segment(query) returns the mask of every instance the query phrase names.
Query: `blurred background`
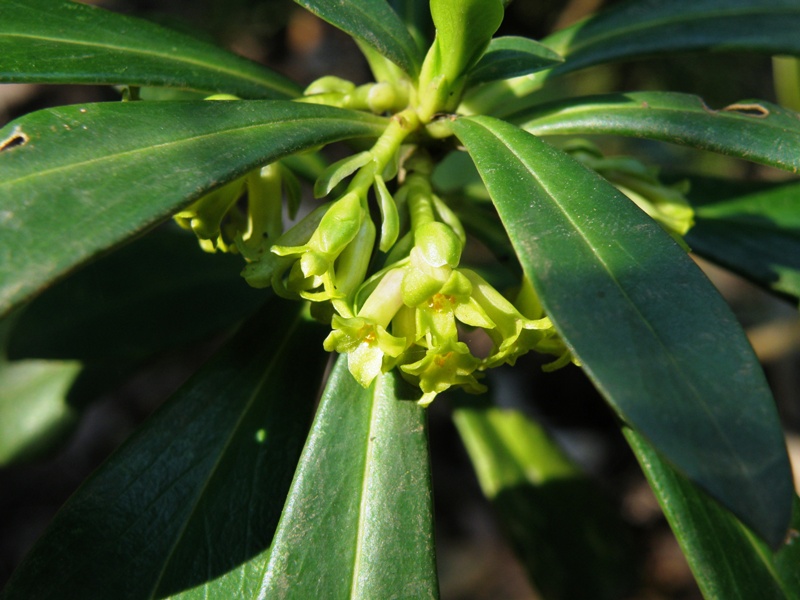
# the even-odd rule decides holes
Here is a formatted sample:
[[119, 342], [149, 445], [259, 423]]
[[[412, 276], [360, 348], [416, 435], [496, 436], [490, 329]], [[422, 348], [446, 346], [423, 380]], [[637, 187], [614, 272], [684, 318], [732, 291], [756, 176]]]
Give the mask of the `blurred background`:
[[[626, 598], [649, 600], [687, 600], [701, 598], [685, 561], [609, 410], [579, 369], [571, 367], [547, 374], [541, 372], [535, 358], [524, 358], [514, 369], [504, 368], [490, 375], [488, 382], [501, 406], [521, 408], [536, 415], [597, 484], [630, 528], [638, 549], [638, 561], [629, 566], [638, 583]], [[166, 353], [144, 363], [136, 373], [125, 373], [121, 384], [88, 391], [60, 445], [44, 453], [0, 468], [0, 588], [67, 497], [113, 450], [219, 346], [223, 336], [211, 336], [206, 342]], [[366, 65], [350, 39], [287, 0], [97, 0], [91, 4], [146, 18], [215, 42], [270, 67], [303, 84], [330, 73], [359, 83], [368, 80]], [[448, 401], [445, 396], [430, 408], [438, 552], [442, 597], [446, 600], [532, 600], [538, 597], [482, 493], [452, 421]], [[690, 92], [702, 96], [710, 107], [721, 107], [749, 97], [776, 101], [771, 58], [719, 54], [674, 56], [589, 69], [564, 78], [558, 92], [577, 94], [612, 91], [667, 90]], [[740, 317], [763, 364], [776, 398], [795, 465], [800, 465], [800, 328], [796, 306], [769, 295], [728, 272], [700, 262]], [[783, 172], [657, 143], [596, 139], [607, 153], [634, 154], [662, 167], [664, 174], [710, 173], [742, 180], [784, 178]], [[539, 38], [613, 2], [600, 0], [540, 1], [517, 0], [509, 6], [502, 32]], [[55, 105], [119, 99], [118, 91], [105, 87], [75, 86], [0, 85], [0, 126], [27, 112]]]

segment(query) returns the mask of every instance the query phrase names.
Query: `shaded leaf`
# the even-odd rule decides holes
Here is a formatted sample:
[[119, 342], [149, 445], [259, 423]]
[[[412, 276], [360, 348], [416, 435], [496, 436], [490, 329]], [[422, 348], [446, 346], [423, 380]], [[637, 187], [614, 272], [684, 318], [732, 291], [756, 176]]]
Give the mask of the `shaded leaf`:
[[411, 391], [393, 372], [379, 376], [368, 390], [361, 387], [348, 372], [346, 356], [340, 356], [329, 380], [276, 534], [260, 598], [438, 598], [433, 541], [431, 488], [425, 410], [407, 397]]
[[746, 192], [740, 182], [734, 183], [712, 180], [705, 181], [694, 179], [688, 196], [695, 210], [695, 225], [685, 238], [695, 252], [774, 291], [800, 298], [800, 188], [800, 184], [791, 182]]
[[563, 58], [545, 46], [529, 38], [513, 36], [506, 36], [492, 39], [485, 53], [469, 74], [469, 84], [476, 84], [501, 79], [505, 79], [533, 73], [562, 62]]
[[256, 167], [301, 150], [351, 137], [380, 135], [383, 119], [342, 109], [280, 101], [200, 102], [149, 103], [141, 102], [76, 105], [34, 112], [2, 128], [0, 159], [0, 224], [4, 228], [0, 246], [0, 315], [81, 262], [155, 224], [202, 194]]
[[182, 592], [181, 597], [252, 598], [257, 595], [264, 562], [310, 421], [318, 380], [313, 376], [321, 372], [321, 353], [308, 353], [321, 343], [320, 328], [297, 313], [297, 306], [276, 303], [249, 322], [218, 357], [194, 377], [81, 487], [64, 507], [5, 588], [2, 600], [63, 598], [66, 590], [72, 597], [146, 599], [161, 598]]
[[498, 518], [504, 526], [533, 582], [545, 598], [582, 600], [586, 598], [616, 600], [632, 590], [637, 578], [631, 533], [595, 484], [574, 465], [540, 425], [518, 411], [498, 408], [486, 401], [470, 400], [458, 404], [453, 418], [475, 468], [483, 492], [492, 502]]
[[528, 131], [537, 135], [612, 134], [652, 139], [684, 145], [729, 155], [795, 172], [800, 169], [800, 116], [795, 112], [764, 101], [743, 101], [719, 110], [712, 110], [699, 98], [692, 95], [667, 92], [637, 92], [586, 97], [543, 105], [508, 118]]
[[405, 24], [412, 36], [416, 40], [421, 52], [426, 51], [432, 40], [434, 35], [434, 29], [430, 13], [429, 0], [388, 0], [391, 6]]
[[627, 427], [623, 430], [681, 546], [704, 597], [730, 600], [771, 599], [779, 600], [800, 598], [800, 571], [796, 568], [800, 561], [800, 502], [795, 495], [790, 533], [775, 553], [751, 533], [728, 512], [722, 509], [661, 458], [642, 436]]
[[750, 51], [768, 54], [800, 54], [800, 38], [796, 34], [800, 26], [800, 4], [795, 0], [768, 2], [761, 0], [700, 0], [676, 3], [670, 0], [631, 0], [601, 11], [540, 41], [566, 60], [553, 68], [509, 81], [498, 81], [484, 87], [469, 103], [473, 111], [484, 114], [506, 115], [519, 99], [539, 89], [548, 78], [595, 65], [626, 59], [641, 59], [650, 55], [695, 51]]
[[597, 64], [625, 58], [639, 58], [649, 54], [695, 50], [730, 51], [757, 51], [769, 54], [800, 54], [800, 39], [796, 34], [800, 24], [800, 4], [795, 0], [779, 0], [767, 2], [760, 0], [696, 0], [678, 3], [668, 0], [633, 0], [597, 14], [545, 38], [542, 42], [566, 58], [566, 63], [553, 69], [553, 74], [559, 74]]
[[300, 5], [351, 36], [373, 48], [413, 77], [418, 73], [422, 58], [420, 49], [403, 22], [385, 0], [350, 0], [346, 2], [331, 0], [294, 0]]
[[8, 351], [11, 358], [52, 358], [103, 361], [110, 359], [142, 359], [163, 350], [201, 340], [232, 325], [249, 315], [267, 299], [268, 295], [247, 285], [238, 273], [242, 267], [242, 257], [228, 254], [211, 255], [200, 251], [195, 237], [182, 230], [161, 228], [101, 258], [50, 288], [24, 308], [9, 336]]
[[287, 98], [299, 95], [299, 87], [288, 79], [255, 63], [192, 37], [145, 21], [76, 2], [61, 0], [3, 0], [0, 24], [0, 82], [70, 83], [145, 86], [164, 86], [193, 89], [208, 92], [225, 92], [245, 98]]
[[601, 393], [626, 423], [646, 437], [665, 457], [739, 516], [774, 547], [783, 539], [790, 517], [793, 483], [784, 441], [771, 394], [751, 347], [726, 303], [683, 250], [655, 223], [607, 182], [564, 153], [514, 126], [486, 116], [456, 119], [452, 127], [474, 159], [494, 201], [526, 273], [539, 294], [546, 311]]

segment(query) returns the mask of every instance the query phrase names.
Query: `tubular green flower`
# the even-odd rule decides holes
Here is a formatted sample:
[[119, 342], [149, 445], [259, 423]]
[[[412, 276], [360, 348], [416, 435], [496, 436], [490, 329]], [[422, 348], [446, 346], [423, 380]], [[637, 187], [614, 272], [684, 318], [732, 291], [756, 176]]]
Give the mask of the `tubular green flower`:
[[317, 300], [329, 299], [340, 295], [335, 289], [334, 263], [339, 256], [358, 234], [364, 218], [369, 219], [358, 195], [350, 193], [337, 200], [325, 214], [307, 243], [299, 246], [274, 245], [271, 250], [275, 254], [282, 257], [294, 256], [298, 258], [290, 273], [288, 285], [290, 290], [305, 291], [323, 286], [325, 297], [319, 296], [312, 299]]
[[566, 351], [557, 334], [549, 318], [529, 319], [525, 317], [501, 294], [475, 272], [464, 269], [463, 272], [473, 285], [473, 297], [489, 317], [495, 324], [494, 328], [486, 330], [494, 345], [492, 352], [483, 362], [482, 369], [490, 368], [505, 363], [513, 365], [518, 357], [532, 350], [554, 353], [560, 356]]
[[367, 387], [379, 373], [391, 367], [386, 358], [398, 358], [406, 348], [406, 338], [393, 336], [386, 329], [399, 309], [403, 306], [400, 290], [402, 275], [401, 269], [393, 269], [386, 273], [355, 317], [343, 317], [335, 314], [331, 322], [333, 330], [322, 344], [327, 351], [334, 351], [348, 354], [348, 368], [356, 379], [362, 386]]
[[424, 302], [416, 307], [416, 332], [418, 339], [424, 336], [429, 347], [439, 345], [446, 339], [457, 339], [458, 334], [456, 320], [471, 326], [489, 329], [494, 328], [494, 324], [476, 300], [472, 296], [473, 287], [469, 280], [458, 270], [453, 270], [450, 277], [441, 288]]
[[476, 380], [475, 371], [480, 365], [481, 361], [473, 356], [466, 344], [448, 338], [442, 345], [428, 349], [423, 358], [413, 363], [400, 366], [401, 371], [417, 382], [423, 394], [418, 403], [423, 406], [429, 405], [437, 395], [455, 385], [460, 386], [470, 393], [483, 393], [487, 388]]

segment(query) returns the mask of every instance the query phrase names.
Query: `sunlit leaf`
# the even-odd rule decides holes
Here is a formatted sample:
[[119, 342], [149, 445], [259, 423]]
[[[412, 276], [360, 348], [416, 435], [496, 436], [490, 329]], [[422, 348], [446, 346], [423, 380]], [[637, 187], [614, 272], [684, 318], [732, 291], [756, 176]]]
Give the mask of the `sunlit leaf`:
[[225, 92], [244, 98], [288, 98], [299, 95], [299, 86], [262, 66], [195, 38], [136, 18], [114, 13], [81, 3], [63, 0], [3, 0], [0, 27], [0, 82], [74, 83], [143, 86], [165, 86], [198, 90], [206, 92]]
[[526, 273], [532, 281], [550, 318], [599, 390], [624, 421], [647, 438], [671, 463], [728, 507], [774, 547], [783, 539], [790, 518], [793, 483], [782, 433], [771, 394], [751, 347], [726, 303], [683, 250], [661, 228], [607, 182], [564, 153], [510, 124], [487, 116], [457, 119], [452, 127], [475, 161], [499, 212]]
[[281, 101], [199, 102], [138, 102], [77, 105], [38, 111], [11, 123], [0, 131], [0, 202], [0, 315], [87, 259], [161, 221], [193, 199], [247, 171], [303, 149], [351, 137], [380, 135], [383, 119], [365, 114], [320, 106]]
[[797, 113], [765, 101], [742, 101], [718, 110], [711, 109], [698, 97], [685, 94], [665, 92], [636, 92], [581, 98], [540, 106], [508, 118], [535, 135], [565, 135], [612, 134], [659, 140], [693, 147], [729, 155], [795, 172], [800, 171], [800, 119]]
[[260, 596], [264, 598], [306, 599], [311, 598], [437, 598], [438, 590], [433, 549], [432, 504], [425, 410], [407, 397], [410, 391], [394, 373], [379, 376], [369, 389], [362, 388], [348, 372], [346, 356], [341, 356], [331, 375], [295, 477], [275, 539]]

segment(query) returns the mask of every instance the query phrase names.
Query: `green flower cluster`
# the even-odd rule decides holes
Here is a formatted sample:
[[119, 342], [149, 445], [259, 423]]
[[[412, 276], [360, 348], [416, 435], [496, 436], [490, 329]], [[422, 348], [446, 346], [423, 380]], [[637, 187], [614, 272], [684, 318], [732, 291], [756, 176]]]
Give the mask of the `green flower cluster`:
[[253, 171], [244, 176], [234, 180], [204, 196], [183, 210], [174, 215], [174, 220], [182, 227], [195, 233], [204, 251], [240, 252], [247, 257], [259, 253], [263, 248], [266, 240], [275, 240], [282, 234], [283, 193], [289, 198], [290, 208], [299, 205], [300, 185], [292, 171], [280, 163], [275, 163]]
[[[240, 252], [248, 263], [242, 274], [253, 287], [270, 287], [280, 296], [311, 301], [313, 315], [332, 326], [323, 348], [347, 355], [349, 369], [358, 382], [367, 388], [379, 374], [395, 368], [423, 392], [419, 402], [427, 406], [438, 394], [455, 385], [475, 394], [486, 390], [479, 380], [486, 368], [510, 363], [531, 349], [557, 357], [545, 369], [555, 369], [574, 360], [543, 311], [530, 284], [525, 283], [515, 305], [475, 271], [460, 266], [467, 235], [456, 213], [434, 192], [430, 181], [434, 163], [422, 147], [403, 144], [409, 135], [422, 129], [419, 114], [411, 107], [392, 116], [384, 132], [371, 149], [357, 153], [329, 166], [317, 179], [314, 190], [317, 197], [327, 197], [347, 179], [347, 185], [337, 198], [318, 207], [286, 231], [282, 229], [282, 195], [297, 194], [297, 184], [289, 169], [278, 163], [259, 169], [216, 190], [176, 215], [176, 221], [196, 233], [204, 249]], [[333, 79], [313, 83], [305, 100], [349, 104], [367, 102], [382, 110], [402, 95], [378, 86], [355, 88]], [[376, 204], [380, 228], [371, 214], [371, 202]], [[397, 180], [394, 193], [390, 192], [387, 181]]]

